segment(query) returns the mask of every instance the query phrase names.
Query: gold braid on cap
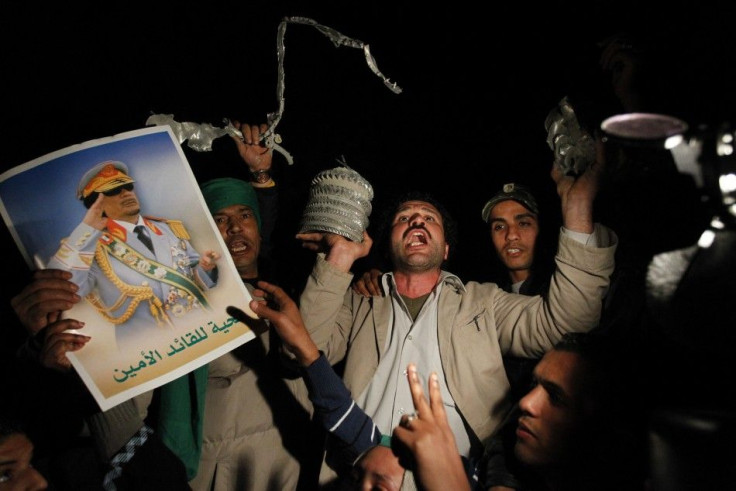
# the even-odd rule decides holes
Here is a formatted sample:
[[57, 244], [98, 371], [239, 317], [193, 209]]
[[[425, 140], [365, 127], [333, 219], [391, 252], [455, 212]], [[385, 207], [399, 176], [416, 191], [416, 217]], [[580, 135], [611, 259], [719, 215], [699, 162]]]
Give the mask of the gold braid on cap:
[[[116, 275], [111, 265], [106, 248], [99, 243], [95, 252], [95, 258], [101, 270], [110, 281], [121, 291], [121, 295], [113, 305], [107, 308], [97, 294], [93, 292], [87, 295], [87, 299], [105, 319], [114, 324], [123, 324], [131, 318], [138, 306], [143, 300], [148, 300], [151, 313], [159, 326], [164, 323], [172, 325], [171, 321], [164, 309], [161, 300], [153, 293], [153, 289], [149, 286], [136, 286], [125, 283]], [[112, 316], [111, 312], [120, 308], [128, 298], [132, 299], [124, 313], [116, 318]]]

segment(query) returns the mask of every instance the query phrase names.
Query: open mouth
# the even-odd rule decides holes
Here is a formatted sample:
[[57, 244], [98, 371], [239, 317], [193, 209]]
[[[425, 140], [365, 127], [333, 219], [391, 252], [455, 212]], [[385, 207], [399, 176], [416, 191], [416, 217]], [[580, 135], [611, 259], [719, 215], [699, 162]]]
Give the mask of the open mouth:
[[426, 233], [418, 230], [415, 230], [408, 234], [407, 247], [413, 247], [425, 245], [428, 243], [428, 239]]
[[233, 255], [237, 255], [246, 253], [247, 251], [251, 249], [250, 245], [244, 240], [235, 240], [228, 243], [228, 249]]

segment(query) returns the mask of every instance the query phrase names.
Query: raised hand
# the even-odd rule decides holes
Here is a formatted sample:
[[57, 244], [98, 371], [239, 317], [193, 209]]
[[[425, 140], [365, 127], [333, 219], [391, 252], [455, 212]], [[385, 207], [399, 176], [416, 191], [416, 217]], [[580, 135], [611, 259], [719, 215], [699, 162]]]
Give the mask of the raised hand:
[[266, 124], [254, 125], [242, 124], [237, 121], [233, 121], [233, 126], [243, 133], [243, 139], [232, 137], [236, 144], [239, 154], [248, 167], [251, 173], [261, 170], [270, 170], [272, 165], [272, 160], [273, 150], [266, 147], [260, 136], [267, 131], [268, 127]]
[[453, 433], [449, 425], [442, 400], [437, 373], [431, 373], [429, 384], [429, 402], [425, 397], [421, 382], [414, 364], [409, 364], [407, 376], [416, 412], [411, 415], [404, 415], [399, 426], [394, 429], [392, 446], [396, 447], [396, 452], [400, 455], [406, 455], [408, 451], [414, 462], [411, 466], [418, 478], [423, 490], [470, 490], [470, 484], [457, 448]]
[[577, 176], [565, 175], [557, 165], [552, 165], [551, 176], [555, 183], [561, 200], [563, 225], [568, 230], [589, 234], [594, 231], [593, 212], [593, 204], [599, 188], [600, 179], [605, 162], [604, 143], [598, 138], [596, 144], [596, 159], [583, 173]]
[[103, 205], [104, 195], [100, 192], [96, 200], [87, 211], [83, 220], [84, 223], [98, 230], [103, 230], [107, 223], [107, 219], [104, 215]]
[[315, 252], [322, 252], [326, 253], [325, 259], [339, 270], [344, 272], [348, 272], [355, 260], [367, 256], [372, 245], [372, 240], [366, 231], [363, 231], [363, 242], [354, 242], [338, 234], [322, 232], [310, 232], [297, 234], [296, 238], [302, 241], [302, 246]]
[[258, 288], [253, 291], [253, 296], [263, 298], [263, 300], [251, 300], [250, 305], [251, 309], [261, 318], [269, 320], [271, 324], [283, 341], [287, 349], [294, 354], [301, 366], [308, 366], [319, 358], [319, 350], [312, 340], [304, 324], [297, 305], [286, 293], [282, 288], [264, 281], [258, 281]]
[[199, 266], [205, 271], [211, 271], [217, 266], [216, 262], [220, 259], [220, 255], [214, 251], [208, 250], [200, 255]]

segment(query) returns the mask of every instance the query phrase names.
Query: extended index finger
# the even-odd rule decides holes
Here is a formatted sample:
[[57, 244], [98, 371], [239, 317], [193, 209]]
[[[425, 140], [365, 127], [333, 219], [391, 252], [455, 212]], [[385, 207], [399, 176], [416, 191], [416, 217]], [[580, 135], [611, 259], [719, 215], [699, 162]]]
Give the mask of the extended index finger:
[[280, 287], [276, 285], [269, 283], [265, 281], [258, 281], [258, 287], [262, 290], [271, 295], [272, 298], [282, 311], [283, 310], [291, 306], [294, 302], [288, 294]]

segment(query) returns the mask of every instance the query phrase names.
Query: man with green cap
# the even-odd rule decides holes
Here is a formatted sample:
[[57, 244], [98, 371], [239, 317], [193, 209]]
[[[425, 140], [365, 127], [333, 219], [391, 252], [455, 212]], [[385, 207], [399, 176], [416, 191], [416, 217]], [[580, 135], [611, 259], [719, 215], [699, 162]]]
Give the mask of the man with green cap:
[[241, 277], [249, 283], [258, 276], [258, 261], [261, 243], [261, 224], [260, 211], [256, 192], [250, 183], [234, 178], [225, 177], [213, 179], [201, 185], [203, 196]]
[[[309, 438], [310, 432], [316, 431], [311, 422], [312, 407], [309, 402], [306, 387], [294, 362], [280, 355], [278, 335], [270, 329], [259, 334], [257, 338], [209, 363], [209, 376], [206, 394], [202, 452], [197, 476], [190, 483], [194, 491], [215, 489], [230, 490], [298, 489], [309, 477], [304, 463], [313, 462], [315, 474], [320, 460], [321, 441]], [[264, 253], [270, 261], [270, 238], [278, 208], [278, 189], [273, 179], [265, 180], [262, 175], [271, 168], [272, 152], [259, 143], [259, 127], [240, 126], [245, 139], [236, 142], [242, 159], [248, 164], [253, 176], [250, 182], [230, 177], [221, 177], [208, 180], [200, 186], [204, 199], [241, 278], [251, 293], [268, 272], [263, 270]], [[252, 171], [257, 161], [259, 171]]]
[[[303, 381], [295, 376], [280, 377], [279, 373], [285, 370], [273, 344], [277, 339], [269, 330], [260, 334], [258, 338], [210, 362], [208, 387], [206, 393], [203, 446], [198, 475], [190, 483], [195, 491], [214, 489], [239, 489], [262, 490], [274, 486], [278, 489], [296, 489], [300, 471], [299, 449], [295, 447], [310, 424], [311, 410]], [[259, 278], [258, 261], [262, 243], [260, 210], [257, 193], [250, 183], [234, 178], [225, 177], [210, 180], [201, 185], [203, 196], [241, 277], [251, 292]]]

